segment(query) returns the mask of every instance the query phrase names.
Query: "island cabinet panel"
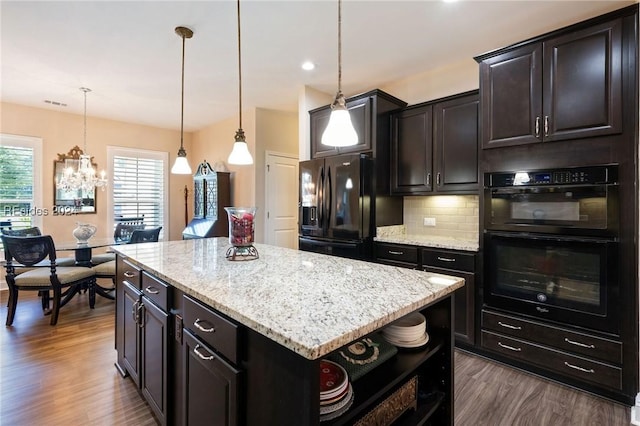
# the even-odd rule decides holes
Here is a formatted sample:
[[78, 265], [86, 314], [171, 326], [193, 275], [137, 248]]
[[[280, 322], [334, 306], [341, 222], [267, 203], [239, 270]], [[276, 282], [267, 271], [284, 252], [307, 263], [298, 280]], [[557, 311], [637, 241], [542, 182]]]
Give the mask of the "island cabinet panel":
[[239, 417], [240, 390], [241, 372], [225, 361], [204, 343], [192, 334], [189, 330], [185, 330], [183, 337], [183, 387], [184, 391], [183, 400], [183, 425], [196, 426], [208, 426], [212, 425], [221, 426], [235, 426], [240, 424]]
[[118, 351], [117, 361], [115, 365], [123, 376], [130, 374], [132, 375], [132, 379], [137, 385], [138, 381], [137, 327], [133, 314], [135, 304], [140, 296], [141, 278], [141, 273], [140, 269], [121, 257], [117, 257], [116, 266], [116, 317], [115, 346]]
[[478, 146], [479, 142], [478, 105], [478, 91], [476, 90], [412, 106], [393, 114], [391, 118], [391, 173], [390, 177], [392, 194], [401, 195], [443, 193], [453, 193], [476, 194], [478, 189]]
[[116, 348], [118, 353], [116, 365], [123, 375], [129, 375], [151, 408], [159, 423], [167, 424], [168, 398], [169, 339], [170, 335], [169, 318], [166, 308], [170, 303], [171, 288], [166, 284], [144, 272], [119, 256], [117, 261], [116, 304]]
[[480, 60], [480, 84], [482, 119], [482, 147], [489, 148], [618, 134], [622, 133], [623, 35], [623, 20], [621, 18], [580, 28], [574, 28], [509, 49], [504, 49], [495, 54], [483, 56]]

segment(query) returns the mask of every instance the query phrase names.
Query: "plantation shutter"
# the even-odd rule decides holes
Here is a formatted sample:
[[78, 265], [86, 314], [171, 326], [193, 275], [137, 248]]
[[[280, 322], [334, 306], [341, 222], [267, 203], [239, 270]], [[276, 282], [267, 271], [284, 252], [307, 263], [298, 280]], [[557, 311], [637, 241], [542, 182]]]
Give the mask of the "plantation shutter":
[[0, 221], [11, 221], [11, 227], [27, 227], [32, 226], [32, 217], [38, 213], [34, 211], [35, 207], [34, 198], [34, 148], [26, 147], [1, 145], [0, 151]]
[[115, 155], [113, 163], [113, 193], [114, 219], [144, 216], [144, 223], [146, 227], [155, 227], [163, 225], [164, 214], [163, 210], [164, 190], [164, 164], [162, 160], [127, 156]]

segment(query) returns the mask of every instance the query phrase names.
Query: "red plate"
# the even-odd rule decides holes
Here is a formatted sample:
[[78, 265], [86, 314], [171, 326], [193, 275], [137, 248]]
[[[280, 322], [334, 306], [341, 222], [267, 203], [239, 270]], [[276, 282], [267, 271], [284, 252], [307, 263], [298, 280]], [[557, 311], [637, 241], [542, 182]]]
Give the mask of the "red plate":
[[347, 381], [347, 373], [341, 366], [333, 362], [326, 360], [320, 360], [320, 388], [321, 394], [334, 393], [337, 389], [339, 395], [342, 388], [346, 387]]

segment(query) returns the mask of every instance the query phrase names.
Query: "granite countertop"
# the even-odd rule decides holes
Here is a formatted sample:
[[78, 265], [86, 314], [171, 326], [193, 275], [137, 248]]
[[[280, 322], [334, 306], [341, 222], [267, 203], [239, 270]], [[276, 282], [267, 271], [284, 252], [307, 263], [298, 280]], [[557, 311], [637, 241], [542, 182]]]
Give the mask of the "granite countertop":
[[438, 248], [466, 251], [473, 251], [477, 252], [479, 249], [478, 237], [477, 233], [472, 237], [471, 233], [467, 238], [444, 236], [426, 235], [408, 234], [405, 225], [392, 225], [394, 226], [377, 227], [375, 241], [382, 242]]
[[113, 250], [127, 258], [134, 264], [246, 326], [308, 359], [316, 359], [393, 321], [449, 294], [464, 285], [464, 279], [455, 277], [259, 244], [255, 245], [260, 254], [260, 259], [249, 261], [229, 261], [224, 257], [229, 246], [228, 238], [209, 238], [166, 242], [113, 246]]
[[392, 235], [376, 237], [373, 239], [378, 242], [384, 242], [418, 246], [440, 248], [465, 251], [472, 251], [477, 252], [479, 249], [478, 241], [459, 238], [440, 236], [412, 235], [401, 234], [399, 235]]

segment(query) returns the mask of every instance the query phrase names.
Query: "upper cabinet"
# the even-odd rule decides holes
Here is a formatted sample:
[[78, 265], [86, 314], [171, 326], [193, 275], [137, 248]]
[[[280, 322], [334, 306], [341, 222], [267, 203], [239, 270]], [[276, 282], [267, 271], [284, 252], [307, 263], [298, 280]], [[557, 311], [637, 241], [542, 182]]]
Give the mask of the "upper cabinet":
[[478, 189], [478, 90], [409, 107], [391, 116], [391, 192], [398, 195], [446, 193], [476, 193]]
[[481, 132], [482, 148], [489, 148], [617, 134], [622, 132], [623, 26], [622, 18], [587, 27], [537, 39], [529, 43], [524, 43], [476, 58], [480, 65], [480, 88], [482, 119]]
[[[310, 125], [311, 159], [348, 153], [359, 153], [370, 152], [374, 158], [378, 157], [388, 151], [388, 117], [391, 112], [403, 108], [406, 103], [380, 90], [373, 90], [347, 99], [347, 107], [350, 113], [352, 123], [358, 136], [358, 144], [354, 146], [339, 148], [322, 145], [321, 141], [322, 135], [328, 123], [331, 110], [329, 105], [318, 108], [310, 111]], [[386, 151], [383, 145], [387, 146]]]

